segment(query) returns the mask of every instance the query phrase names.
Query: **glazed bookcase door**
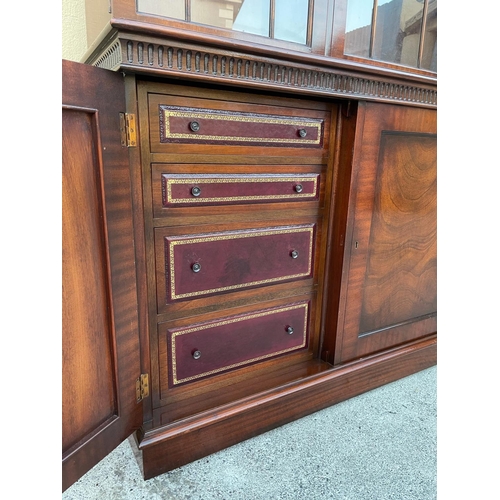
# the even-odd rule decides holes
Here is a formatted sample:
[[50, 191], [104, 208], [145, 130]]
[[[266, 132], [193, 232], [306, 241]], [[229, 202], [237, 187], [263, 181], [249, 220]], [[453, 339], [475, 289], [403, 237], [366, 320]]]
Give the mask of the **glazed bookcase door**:
[[351, 360], [425, 336], [436, 331], [437, 300], [436, 295], [436, 210], [437, 192], [436, 167], [437, 157], [436, 134], [436, 112], [432, 110], [372, 103], [360, 104], [358, 112], [358, 124], [354, 146], [353, 168], [350, 195], [351, 203], [348, 215], [342, 289], [340, 299], [338, 330], [335, 359], [337, 363]]
[[63, 60], [62, 171], [62, 238], [63, 242], [62, 345], [63, 354], [62, 387], [62, 474], [64, 491], [142, 424], [142, 404], [137, 404], [136, 381], [140, 374], [137, 301], [128, 151], [121, 145], [120, 116], [125, 104], [123, 78], [121, 74]]

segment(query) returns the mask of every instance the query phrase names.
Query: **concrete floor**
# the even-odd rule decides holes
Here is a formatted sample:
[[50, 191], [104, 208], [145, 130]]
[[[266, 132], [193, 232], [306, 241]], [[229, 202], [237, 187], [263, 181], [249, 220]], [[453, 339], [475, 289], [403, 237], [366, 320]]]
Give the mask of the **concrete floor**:
[[143, 481], [132, 439], [123, 443], [62, 495], [63, 500], [322, 500], [426, 500], [437, 499], [436, 465], [437, 367], [433, 367], [331, 407], [185, 466], [147, 481]]

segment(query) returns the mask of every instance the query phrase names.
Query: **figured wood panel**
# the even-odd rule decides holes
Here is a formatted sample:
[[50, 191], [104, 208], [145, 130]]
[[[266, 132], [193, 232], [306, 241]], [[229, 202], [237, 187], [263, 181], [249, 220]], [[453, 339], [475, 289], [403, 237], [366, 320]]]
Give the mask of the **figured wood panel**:
[[353, 145], [352, 171], [346, 232], [346, 247], [343, 264], [334, 363], [344, 362], [428, 335], [436, 331], [436, 166], [436, 112], [428, 110], [372, 103], [361, 103], [358, 110], [357, 129]]
[[381, 139], [381, 149], [378, 167], [377, 182], [370, 236], [368, 261], [363, 289], [362, 308], [360, 320], [360, 335], [366, 334], [437, 312], [437, 230], [436, 207], [437, 201], [436, 154], [436, 136], [408, 133], [383, 133]]
[[108, 419], [113, 417], [117, 410], [117, 395], [113, 377], [114, 365], [112, 353], [112, 340], [109, 287], [103, 219], [103, 202], [100, 189], [100, 169], [95, 148], [95, 113], [87, 111], [64, 110], [62, 121], [63, 131], [63, 216], [62, 220], [63, 256], [62, 280], [63, 322], [63, 372], [62, 389], [64, 394], [62, 419], [63, 451], [68, 449]]
[[125, 109], [123, 80], [121, 75], [73, 62], [63, 61], [63, 149], [62, 153], [63, 187], [63, 291], [62, 295], [63, 401], [62, 472], [63, 490], [70, 486], [142, 424], [142, 404], [137, 404], [135, 381], [141, 373], [140, 368], [134, 238], [132, 218], [130, 173], [127, 148], [121, 146], [119, 113]]

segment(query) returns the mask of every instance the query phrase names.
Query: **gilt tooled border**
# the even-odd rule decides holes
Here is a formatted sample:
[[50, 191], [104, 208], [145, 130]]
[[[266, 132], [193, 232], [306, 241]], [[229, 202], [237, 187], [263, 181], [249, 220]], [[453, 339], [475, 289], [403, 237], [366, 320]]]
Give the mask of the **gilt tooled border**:
[[[164, 185], [166, 185], [165, 193], [163, 197], [163, 202], [164, 206], [168, 204], [199, 203], [233, 202], [246, 201], [257, 201], [283, 199], [290, 199], [313, 198], [317, 196], [317, 187], [318, 181], [317, 174], [313, 176], [280, 177], [278, 178], [260, 177], [237, 178], [217, 177], [211, 178], [193, 177], [177, 179], [173, 178], [163, 179]], [[313, 182], [313, 193], [295, 193], [275, 195], [258, 195], [244, 196], [197, 198], [193, 197], [185, 198], [173, 198], [172, 193], [172, 185], [177, 184], [227, 184], [250, 183], [272, 183], [281, 182], [285, 183], [292, 182]]]
[[[168, 237], [165, 237], [165, 244], [168, 249], [168, 260], [170, 268], [167, 272], [170, 270], [170, 299], [175, 300], [222, 292], [278, 282], [291, 279], [296, 279], [310, 275], [312, 270], [313, 242], [314, 226], [307, 228], [288, 229], [247, 232], [238, 234], [207, 236], [196, 238], [181, 240], [174, 240], [168, 241]], [[175, 264], [174, 251], [176, 246], [187, 244], [193, 244], [205, 242], [222, 241], [232, 239], [250, 238], [280, 234], [285, 234], [298, 233], [300, 232], [309, 233], [308, 266], [306, 271], [302, 273], [256, 281], [211, 289], [181, 294], [176, 294], [175, 287]]]
[[[195, 141], [255, 142], [265, 141], [261, 143], [264, 147], [267, 143], [309, 145], [321, 145], [322, 137], [323, 120], [316, 120], [306, 118], [302, 119], [287, 117], [261, 115], [257, 114], [230, 112], [215, 110], [198, 110], [194, 108], [182, 108], [174, 106], [168, 106], [160, 105], [160, 142], [167, 142], [176, 139], [185, 139]], [[258, 124], [267, 124], [290, 125], [300, 127], [308, 127], [316, 129], [317, 135], [316, 139], [296, 138], [283, 138], [260, 136], [235, 136], [209, 135], [197, 133], [182, 133], [172, 132], [170, 128], [170, 117], [224, 121]]]
[[[183, 383], [235, 368], [289, 352], [300, 349], [306, 346], [307, 338], [307, 329], [308, 311], [309, 303], [306, 303], [297, 305], [265, 311], [241, 317], [224, 320], [214, 323], [197, 326], [171, 333], [172, 375], [172, 381], [173, 385]], [[176, 338], [179, 336], [207, 329], [215, 328], [242, 321], [250, 320], [261, 317], [297, 309], [304, 308], [304, 319], [302, 343], [299, 345], [246, 360], [196, 375], [184, 378], [179, 380], [177, 377]]]

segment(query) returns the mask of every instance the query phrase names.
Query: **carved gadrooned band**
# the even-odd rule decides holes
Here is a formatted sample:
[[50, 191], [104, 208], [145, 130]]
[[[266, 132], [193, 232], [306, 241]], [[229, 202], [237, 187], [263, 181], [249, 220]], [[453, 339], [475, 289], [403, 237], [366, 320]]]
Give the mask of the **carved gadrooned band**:
[[387, 82], [375, 77], [361, 77], [324, 69], [313, 68], [304, 64], [296, 63], [287, 64], [270, 62], [269, 58], [236, 53], [232, 55], [214, 48], [207, 51], [188, 48], [179, 44], [162, 44], [119, 38], [108, 45], [91, 64], [113, 70], [128, 68], [141, 72], [161, 72], [167, 75], [201, 78], [206, 81], [228, 82], [245, 86], [247, 82], [257, 83], [269, 88], [303, 91], [314, 94], [358, 98], [358, 99], [397, 102], [435, 108], [437, 104], [437, 90], [416, 85]]

